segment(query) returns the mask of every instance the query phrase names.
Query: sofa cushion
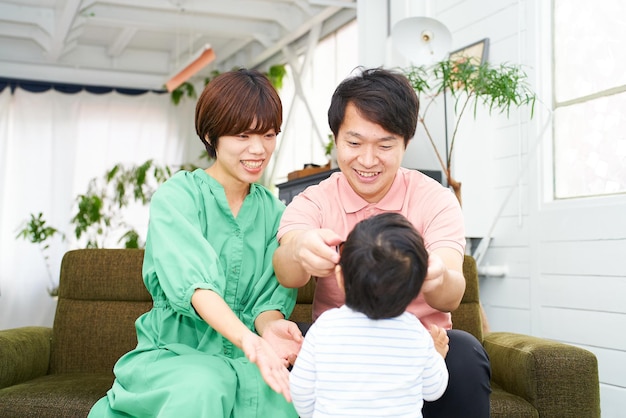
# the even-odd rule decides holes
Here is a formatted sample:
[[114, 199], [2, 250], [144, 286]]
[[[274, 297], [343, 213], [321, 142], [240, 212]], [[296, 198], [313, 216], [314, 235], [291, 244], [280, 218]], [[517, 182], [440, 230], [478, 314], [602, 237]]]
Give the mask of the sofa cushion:
[[58, 302], [57, 311], [54, 323], [52, 342], [52, 353], [49, 373], [106, 372], [112, 372], [112, 367], [121, 356], [136, 347], [137, 339], [134, 323], [139, 316], [150, 309], [151, 302], [98, 301], [72, 300], [60, 298]]
[[111, 387], [114, 379], [112, 372], [107, 373], [78, 373], [49, 375], [37, 378], [24, 383], [5, 388], [0, 390], [2, 417], [73, 418], [84, 418], [95, 402], [106, 394]]
[[490, 418], [538, 418], [539, 416], [538, 411], [528, 402], [522, 398], [505, 391], [492, 382], [492, 393], [490, 399]]

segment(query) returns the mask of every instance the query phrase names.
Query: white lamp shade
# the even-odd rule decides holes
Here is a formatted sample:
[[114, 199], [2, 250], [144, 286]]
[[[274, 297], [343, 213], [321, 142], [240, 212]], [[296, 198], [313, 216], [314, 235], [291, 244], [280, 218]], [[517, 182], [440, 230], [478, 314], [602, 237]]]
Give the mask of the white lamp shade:
[[448, 28], [442, 23], [436, 19], [425, 17], [409, 17], [399, 21], [393, 26], [391, 34], [392, 42], [393, 46], [407, 59], [414, 65], [427, 65], [442, 60], [448, 53], [452, 43], [452, 35]]

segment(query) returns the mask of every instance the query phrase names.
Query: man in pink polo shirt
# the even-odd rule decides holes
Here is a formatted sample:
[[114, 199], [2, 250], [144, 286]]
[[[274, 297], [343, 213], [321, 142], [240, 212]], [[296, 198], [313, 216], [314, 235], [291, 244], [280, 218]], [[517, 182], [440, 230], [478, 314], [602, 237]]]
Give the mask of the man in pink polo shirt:
[[446, 361], [450, 374], [448, 389], [438, 401], [424, 403], [423, 417], [489, 417], [490, 373], [489, 359], [481, 344], [469, 333], [452, 329], [450, 312], [458, 307], [465, 289], [465, 281], [462, 271], [465, 244], [463, 216], [455, 196], [446, 188], [418, 171], [401, 168], [401, 162], [408, 143], [414, 136], [418, 119], [419, 101], [408, 80], [402, 75], [384, 69], [369, 69], [343, 81], [335, 90], [328, 112], [329, 125], [334, 135], [340, 171], [317, 185], [309, 187], [292, 201], [284, 212], [278, 234], [280, 245], [274, 255], [274, 267], [279, 280], [285, 287], [303, 287], [312, 276], [317, 280], [313, 320], [326, 310], [344, 304], [344, 295], [334, 279], [334, 269], [339, 260], [336, 248], [360, 220], [382, 212], [398, 212], [407, 217], [421, 234], [429, 254], [428, 274], [420, 294], [408, 308], [433, 333], [448, 332], [449, 350]]

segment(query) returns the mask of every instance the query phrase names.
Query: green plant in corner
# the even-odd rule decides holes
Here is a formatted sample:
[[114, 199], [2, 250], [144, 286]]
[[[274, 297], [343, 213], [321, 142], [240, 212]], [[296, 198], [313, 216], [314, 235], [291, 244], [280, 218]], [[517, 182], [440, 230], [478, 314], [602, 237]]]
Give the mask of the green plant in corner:
[[[102, 176], [91, 179], [86, 192], [77, 196], [75, 200], [76, 211], [70, 222], [76, 239], [75, 245], [80, 248], [102, 248], [107, 247], [142, 248], [144, 243], [138, 231], [126, 221], [125, 211], [132, 204], [147, 205], [158, 186], [171, 176], [174, 169], [166, 165], [158, 165], [152, 159], [138, 165], [129, 165], [117, 164]], [[49, 261], [48, 251], [54, 237], [58, 235], [63, 241], [67, 237], [56, 228], [48, 224], [41, 212], [37, 214], [30, 214], [30, 218], [22, 223], [16, 237], [37, 244], [45, 262], [50, 283], [49, 292], [51, 296], [57, 296], [58, 285], [53, 277]]]
[[37, 245], [44, 261], [49, 281], [48, 293], [52, 296], [58, 296], [58, 284], [54, 279], [50, 264], [48, 251], [50, 246], [49, 240], [53, 239], [57, 235], [64, 239], [64, 234], [57, 229], [47, 224], [43, 218], [43, 214], [40, 212], [36, 215], [31, 213], [29, 221], [24, 221], [21, 227], [18, 231], [16, 238], [21, 238]]
[[[460, 123], [466, 113], [470, 108], [475, 118], [479, 104], [485, 106], [490, 114], [495, 111], [509, 115], [511, 108], [517, 108], [528, 105], [531, 110], [530, 115], [532, 119], [536, 100], [536, 95], [530, 88], [527, 82], [527, 76], [520, 66], [508, 64], [502, 64], [495, 66], [485, 63], [478, 65], [469, 60], [443, 60], [431, 66], [413, 66], [403, 71], [411, 83], [421, 100], [426, 97], [426, 103], [421, 102], [419, 119], [434, 150], [446, 177], [448, 185], [452, 188], [460, 203], [462, 202], [461, 193], [461, 183], [452, 176], [451, 170], [454, 147]], [[456, 117], [445, 160], [438, 149], [432, 136], [426, 124], [426, 114], [436, 98], [447, 93], [451, 95], [453, 102], [453, 107]]]

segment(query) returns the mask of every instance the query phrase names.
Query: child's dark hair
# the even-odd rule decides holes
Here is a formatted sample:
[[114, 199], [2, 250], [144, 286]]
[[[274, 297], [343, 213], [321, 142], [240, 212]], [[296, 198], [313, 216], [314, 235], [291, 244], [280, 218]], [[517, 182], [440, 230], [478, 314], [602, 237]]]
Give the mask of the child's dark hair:
[[342, 269], [346, 297], [345, 302], [347, 306], [366, 315], [372, 319], [380, 319], [397, 317], [403, 313], [411, 302], [419, 293], [426, 275], [428, 260], [428, 254], [424, 246], [423, 239], [406, 217], [397, 213], [382, 213], [359, 222], [350, 233], [341, 249], [340, 265]]

